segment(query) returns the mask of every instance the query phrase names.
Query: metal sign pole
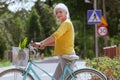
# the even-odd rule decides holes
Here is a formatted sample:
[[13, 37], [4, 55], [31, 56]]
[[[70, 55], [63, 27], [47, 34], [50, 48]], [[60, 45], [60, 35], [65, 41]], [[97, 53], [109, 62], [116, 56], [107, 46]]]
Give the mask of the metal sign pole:
[[[98, 41], [97, 28], [97, 24], [95, 24], [95, 52], [97, 58], [98, 56]], [[94, 10], [97, 10], [97, 0], [94, 0]]]

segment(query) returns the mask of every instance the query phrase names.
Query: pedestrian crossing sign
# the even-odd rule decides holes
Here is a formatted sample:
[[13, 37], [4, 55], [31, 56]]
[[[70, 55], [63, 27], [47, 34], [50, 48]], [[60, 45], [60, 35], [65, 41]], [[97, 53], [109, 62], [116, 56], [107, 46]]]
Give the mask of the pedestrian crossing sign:
[[88, 24], [97, 24], [101, 23], [101, 10], [88, 10], [87, 14], [88, 18]]

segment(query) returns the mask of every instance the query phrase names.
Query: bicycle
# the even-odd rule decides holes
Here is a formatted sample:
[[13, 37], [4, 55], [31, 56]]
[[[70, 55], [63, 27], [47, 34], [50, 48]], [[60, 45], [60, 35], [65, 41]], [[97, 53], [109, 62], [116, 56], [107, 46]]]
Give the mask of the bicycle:
[[[37, 65], [33, 60], [29, 60], [29, 61], [26, 68], [21, 68], [19, 67], [11, 69], [6, 70], [0, 73], [0, 80], [10, 80], [8, 79], [15, 80], [43, 80], [37, 73], [33, 68], [33, 66], [35, 67], [47, 75], [52, 79], [50, 80], [58, 80], [56, 79], [49, 73]], [[60, 80], [107, 80], [107, 78], [104, 74], [97, 70], [92, 68], [86, 68], [78, 69], [74, 71], [75, 70], [71, 70], [70, 65], [72, 63], [76, 61], [77, 60], [75, 60], [71, 62], [66, 64], [64, 68], [63, 73]]]

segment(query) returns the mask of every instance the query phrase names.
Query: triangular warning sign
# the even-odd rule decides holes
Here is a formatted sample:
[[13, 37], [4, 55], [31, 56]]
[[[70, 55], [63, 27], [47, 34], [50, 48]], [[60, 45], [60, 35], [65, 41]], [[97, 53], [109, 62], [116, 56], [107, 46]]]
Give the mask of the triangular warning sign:
[[96, 11], [93, 11], [93, 12], [88, 21], [89, 22], [101, 22], [101, 20], [97, 14]]
[[101, 23], [97, 25], [98, 27], [103, 26], [108, 26], [108, 24], [103, 15], [101, 18]]

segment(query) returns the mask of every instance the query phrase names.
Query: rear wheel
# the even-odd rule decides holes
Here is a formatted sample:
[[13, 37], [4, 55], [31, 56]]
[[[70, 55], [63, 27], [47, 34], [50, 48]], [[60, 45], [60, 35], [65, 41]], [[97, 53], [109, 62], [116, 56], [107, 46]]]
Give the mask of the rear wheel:
[[75, 78], [75, 79], [72, 78], [74, 77], [70, 76], [69, 76], [68, 80], [103, 80], [107, 80], [107, 77], [105, 75], [98, 71], [94, 69], [86, 68], [82, 69], [80, 69], [74, 72], [73, 75]]
[[[23, 80], [23, 75], [24, 71], [16, 68], [14, 69], [9, 69], [4, 71], [0, 73], [0, 80]], [[34, 80], [32, 76], [29, 74], [28, 74], [26, 78], [26, 80]]]

